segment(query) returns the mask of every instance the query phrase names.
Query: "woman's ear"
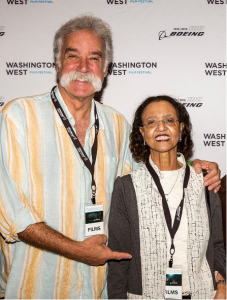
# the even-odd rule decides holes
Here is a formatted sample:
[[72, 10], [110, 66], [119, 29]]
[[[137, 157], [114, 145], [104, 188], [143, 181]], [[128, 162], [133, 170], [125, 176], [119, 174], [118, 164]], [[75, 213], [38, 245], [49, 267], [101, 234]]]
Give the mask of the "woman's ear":
[[180, 125], [180, 133], [182, 134], [184, 127], [184, 122], [181, 122]]
[[144, 129], [142, 125], [141, 127], [140, 125], [139, 130], [144, 140]]

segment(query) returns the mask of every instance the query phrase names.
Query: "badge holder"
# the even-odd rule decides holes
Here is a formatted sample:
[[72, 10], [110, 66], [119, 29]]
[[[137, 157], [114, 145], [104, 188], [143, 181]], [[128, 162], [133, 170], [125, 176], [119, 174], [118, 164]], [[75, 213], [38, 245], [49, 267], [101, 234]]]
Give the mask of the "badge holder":
[[165, 299], [182, 299], [182, 269], [180, 268], [176, 268], [172, 267], [174, 268], [167, 268], [166, 273], [166, 278], [165, 295]]
[[169, 267], [166, 272], [165, 299], [182, 299], [182, 268], [173, 267], [173, 256], [175, 252], [174, 242], [174, 238], [177, 231], [179, 227], [181, 220], [183, 208], [184, 204], [185, 192], [184, 192], [187, 187], [190, 175], [190, 169], [187, 164], [183, 183], [183, 196], [181, 201], [176, 211], [173, 226], [172, 224], [172, 220], [168, 205], [166, 199], [165, 194], [163, 189], [159, 178], [157, 174], [148, 161], [145, 165], [153, 178], [161, 196], [162, 196], [162, 202], [164, 213], [165, 218], [168, 230], [170, 234], [171, 240], [170, 254]]
[[85, 236], [87, 237], [105, 233], [104, 232], [103, 217], [103, 205], [91, 205], [93, 206], [89, 206], [85, 207]]

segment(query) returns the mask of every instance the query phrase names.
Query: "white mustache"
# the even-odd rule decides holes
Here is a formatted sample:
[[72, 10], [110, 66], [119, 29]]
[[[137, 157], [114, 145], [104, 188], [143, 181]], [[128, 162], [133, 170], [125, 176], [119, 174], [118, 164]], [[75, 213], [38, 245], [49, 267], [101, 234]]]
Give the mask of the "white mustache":
[[100, 91], [102, 87], [102, 82], [100, 78], [91, 73], [83, 73], [76, 71], [72, 71], [67, 74], [63, 75], [60, 80], [60, 84], [63, 88], [64, 87], [68, 86], [70, 82], [78, 80], [78, 81], [82, 81], [87, 82], [93, 86], [96, 92]]

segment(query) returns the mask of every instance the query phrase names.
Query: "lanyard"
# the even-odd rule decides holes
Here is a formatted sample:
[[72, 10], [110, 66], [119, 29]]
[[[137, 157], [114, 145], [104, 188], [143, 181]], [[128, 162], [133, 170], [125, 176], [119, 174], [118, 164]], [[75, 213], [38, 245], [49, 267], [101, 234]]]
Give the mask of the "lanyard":
[[97, 112], [96, 105], [94, 105], [95, 125], [95, 137], [93, 145], [91, 149], [92, 155], [92, 164], [90, 161], [88, 157], [78, 139], [77, 136], [72, 127], [59, 102], [55, 94], [54, 90], [56, 86], [52, 88], [51, 94], [51, 98], [54, 105], [58, 113], [58, 114], [62, 121], [74, 145], [85, 165], [91, 173], [92, 179], [91, 187], [92, 191], [92, 199], [93, 204], [96, 204], [96, 184], [94, 178], [94, 168], [97, 155], [98, 140], [97, 137], [99, 129], [99, 121]]
[[149, 162], [148, 163], [147, 161], [146, 166], [149, 172], [153, 178], [161, 196], [162, 196], [162, 204], [163, 206], [166, 223], [171, 237], [171, 242], [170, 253], [171, 257], [169, 263], [169, 267], [171, 268], [173, 264], [173, 256], [175, 252], [174, 239], [176, 233], [179, 227], [181, 220], [184, 202], [185, 192], [184, 194], [184, 189], [186, 189], [188, 184], [190, 173], [190, 169], [188, 165], [186, 166], [186, 170], [183, 185], [183, 196], [181, 201], [176, 211], [173, 227], [172, 226], [172, 221], [168, 205], [165, 196], [163, 189], [161, 185], [160, 180], [157, 174]]

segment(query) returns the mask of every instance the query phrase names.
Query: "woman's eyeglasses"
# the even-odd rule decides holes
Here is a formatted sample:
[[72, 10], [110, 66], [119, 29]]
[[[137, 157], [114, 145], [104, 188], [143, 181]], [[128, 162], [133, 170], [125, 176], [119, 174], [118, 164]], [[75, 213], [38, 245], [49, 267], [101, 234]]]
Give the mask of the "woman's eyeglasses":
[[145, 123], [141, 126], [145, 126], [147, 129], [157, 127], [159, 122], [162, 122], [164, 126], [175, 126], [177, 121], [181, 122], [178, 120], [176, 120], [172, 118], [166, 118], [162, 120], [151, 119], [146, 123]]

